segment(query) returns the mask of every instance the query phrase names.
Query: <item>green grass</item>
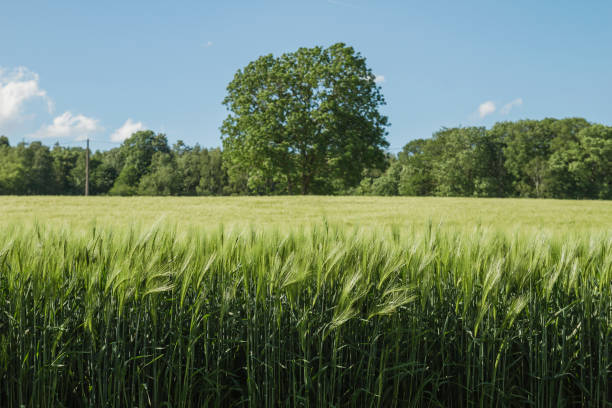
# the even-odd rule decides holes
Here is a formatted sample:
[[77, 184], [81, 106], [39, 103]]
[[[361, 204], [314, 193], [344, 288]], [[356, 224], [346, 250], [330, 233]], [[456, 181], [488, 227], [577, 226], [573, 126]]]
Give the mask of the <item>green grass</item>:
[[[524, 200], [328, 198], [323, 197], [183, 199], [35, 198], [0, 198], [0, 210], [12, 213], [0, 226], [0, 406], [198, 407], [203, 406], [330, 406], [381, 407], [612, 406], [612, 232], [610, 228], [610, 203]], [[152, 225], [163, 214], [163, 222]]]
[[67, 225], [74, 229], [87, 229], [94, 221], [99, 225], [118, 225], [122, 227], [136, 223], [147, 226], [162, 218], [169, 222], [180, 226], [215, 227], [220, 223], [241, 228], [249, 226], [289, 226], [306, 225], [326, 219], [330, 222], [359, 227], [395, 224], [402, 227], [422, 227], [431, 221], [436, 224], [470, 229], [477, 225], [492, 227], [496, 229], [531, 231], [543, 229], [559, 231], [609, 231], [612, 227], [612, 201], [584, 201], [516, 199], [439, 198], [429, 197], [418, 198], [398, 197], [318, 197], [314, 196], [272, 197], [178, 197], [174, 198], [156, 197], [0, 197], [0, 226], [12, 223], [27, 223], [36, 220], [46, 225]]

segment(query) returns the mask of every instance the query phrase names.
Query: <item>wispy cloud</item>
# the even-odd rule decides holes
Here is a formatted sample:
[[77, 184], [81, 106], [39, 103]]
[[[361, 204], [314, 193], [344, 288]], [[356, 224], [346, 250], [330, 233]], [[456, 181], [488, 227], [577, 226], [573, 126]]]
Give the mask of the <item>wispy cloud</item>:
[[36, 132], [28, 136], [34, 138], [69, 138], [77, 140], [84, 140], [92, 134], [102, 131], [103, 129], [98, 120], [93, 118], [87, 117], [83, 115], [73, 115], [71, 112], [67, 111], [60, 115], [54, 118], [52, 123], [42, 127]]
[[385, 76], [383, 75], [375, 75], [374, 83], [382, 83], [386, 82]]
[[495, 112], [496, 110], [496, 106], [494, 102], [492, 101], [487, 101], [479, 105], [478, 110], [478, 114], [480, 118], [483, 118]]
[[144, 130], [145, 128], [142, 122], [135, 122], [130, 118], [110, 136], [112, 142], [122, 142], [128, 138], [134, 133], [141, 130]]
[[500, 114], [505, 115], [509, 114], [511, 110], [515, 107], [519, 107], [523, 104], [523, 100], [522, 98], [518, 98], [506, 104], [500, 109]]
[[7, 70], [0, 68], [0, 125], [10, 122], [17, 121], [22, 118], [24, 107], [28, 102], [37, 99], [45, 102], [50, 113], [53, 107], [52, 103], [47, 95], [46, 91], [40, 88], [38, 75], [24, 67], [20, 67], [13, 70]]
[[203, 46], [204, 48], [208, 48], [213, 46], [215, 44], [211, 41], [207, 41]]

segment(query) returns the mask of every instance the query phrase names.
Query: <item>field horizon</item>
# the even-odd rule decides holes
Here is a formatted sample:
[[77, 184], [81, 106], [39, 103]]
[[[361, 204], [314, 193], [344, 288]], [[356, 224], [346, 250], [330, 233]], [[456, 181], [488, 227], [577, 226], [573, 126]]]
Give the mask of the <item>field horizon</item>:
[[314, 222], [324, 222], [351, 227], [394, 226], [402, 228], [419, 228], [431, 223], [452, 228], [490, 227], [508, 231], [546, 230], [551, 232], [608, 231], [612, 230], [612, 202], [596, 200], [578, 200], [487, 198], [315, 196], [229, 197], [122, 197], [4, 196], [0, 198], [0, 226], [35, 222], [43, 225], [73, 229], [89, 229], [92, 225], [148, 227], [160, 223], [182, 227], [215, 228], [219, 225], [240, 229], [255, 225], [281, 228], [306, 226]]

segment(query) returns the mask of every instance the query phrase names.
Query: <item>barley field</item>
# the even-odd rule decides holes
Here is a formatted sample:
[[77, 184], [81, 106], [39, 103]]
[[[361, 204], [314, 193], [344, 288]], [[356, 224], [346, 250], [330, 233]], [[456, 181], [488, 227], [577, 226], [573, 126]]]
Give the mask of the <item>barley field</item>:
[[438, 225], [469, 230], [476, 226], [490, 227], [497, 230], [535, 232], [544, 230], [573, 232], [608, 231], [612, 230], [612, 201], [581, 201], [559, 200], [414, 197], [323, 197], [319, 196], [251, 197], [66, 197], [0, 196], [0, 226], [38, 222], [47, 225], [68, 227], [72, 231], [89, 228], [93, 226], [147, 227], [155, 223], [166, 222], [180, 227], [215, 228], [219, 225], [241, 228], [275, 226], [284, 229], [288, 227], [305, 226], [325, 220], [353, 228], [394, 225], [401, 228], [422, 228], [431, 222]]
[[602, 201], [508, 200], [479, 199], [312, 197], [226, 198], [112, 198], [0, 197], [0, 406], [13, 407], [224, 407], [228, 406], [383, 407], [612, 406], [612, 203]]

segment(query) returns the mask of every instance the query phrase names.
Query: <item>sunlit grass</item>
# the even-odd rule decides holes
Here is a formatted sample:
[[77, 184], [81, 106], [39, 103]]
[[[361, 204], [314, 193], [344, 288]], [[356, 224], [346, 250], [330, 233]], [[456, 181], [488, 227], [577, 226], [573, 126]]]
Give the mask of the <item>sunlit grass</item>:
[[123, 227], [136, 224], [147, 227], [161, 218], [180, 227], [214, 228], [220, 223], [241, 228], [249, 226], [277, 226], [284, 228], [310, 224], [325, 219], [330, 222], [352, 227], [380, 226], [394, 224], [402, 228], [422, 228], [430, 222], [446, 226], [470, 229], [478, 225], [504, 230], [538, 231], [542, 229], [556, 231], [609, 231], [612, 227], [612, 201], [590, 201], [511, 199], [376, 197], [308, 197], [136, 197], [0, 197], [0, 225], [38, 221], [44, 225], [69, 226], [72, 230], [89, 228], [94, 222], [98, 225], [115, 225]]

